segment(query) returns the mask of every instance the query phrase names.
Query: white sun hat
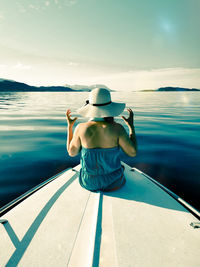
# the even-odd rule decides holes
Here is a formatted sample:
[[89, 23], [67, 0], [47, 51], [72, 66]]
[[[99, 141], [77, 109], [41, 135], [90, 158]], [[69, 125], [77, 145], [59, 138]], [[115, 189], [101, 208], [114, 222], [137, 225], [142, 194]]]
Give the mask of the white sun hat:
[[78, 113], [83, 116], [88, 118], [95, 117], [95, 118], [112, 117], [117, 116], [122, 113], [126, 105], [125, 103], [120, 103], [112, 102], [111, 99], [110, 91], [104, 88], [95, 88], [90, 92], [89, 96], [89, 100], [87, 100], [85, 105], [79, 109], [78, 108]]

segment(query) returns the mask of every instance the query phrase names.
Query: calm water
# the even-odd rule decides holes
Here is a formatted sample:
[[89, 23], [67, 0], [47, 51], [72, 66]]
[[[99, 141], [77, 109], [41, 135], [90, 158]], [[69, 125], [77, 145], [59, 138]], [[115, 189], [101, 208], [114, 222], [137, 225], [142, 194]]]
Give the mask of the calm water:
[[[30, 92], [26, 93], [19, 92], [15, 93], [0, 93], [0, 207], [34, 186], [66, 168], [78, 164], [79, 160], [78, 156], [74, 158], [69, 157], [66, 150], [66, 127], [65, 112], [67, 108], [71, 108], [73, 114], [77, 116], [76, 109], [82, 105], [87, 97], [89, 93], [68, 93]], [[135, 124], [138, 141], [139, 151], [137, 157], [133, 158], [123, 155], [123, 160], [129, 164], [138, 168], [145, 172], [166, 186], [198, 209], [200, 210], [200, 170], [199, 166], [200, 160], [200, 140], [199, 136], [200, 130], [200, 92], [154, 92], [120, 93], [116, 92], [111, 94], [114, 101], [121, 101], [127, 103], [127, 107], [131, 107], [134, 111], [135, 115]], [[86, 119], [79, 118], [78, 122], [82, 122]], [[115, 121], [122, 122], [119, 117]]]

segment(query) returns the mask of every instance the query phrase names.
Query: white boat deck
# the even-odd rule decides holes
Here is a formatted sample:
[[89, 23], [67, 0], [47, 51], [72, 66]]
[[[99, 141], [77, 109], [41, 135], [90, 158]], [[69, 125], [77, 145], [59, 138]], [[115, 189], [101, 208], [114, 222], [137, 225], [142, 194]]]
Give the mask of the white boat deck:
[[125, 174], [127, 181], [124, 187], [117, 191], [103, 194], [89, 192], [80, 186], [77, 178], [80, 165], [74, 170], [70, 169], [23, 201], [0, 218], [0, 266], [35, 266], [39, 267], [59, 266], [84, 267], [95, 266], [111, 267], [146, 266], [150, 267], [173, 266], [196, 267], [200, 266], [200, 229], [195, 229], [190, 226], [190, 222], [199, 222], [196, 218], [178, 202], [137, 170], [133, 172], [130, 167], [126, 165]]

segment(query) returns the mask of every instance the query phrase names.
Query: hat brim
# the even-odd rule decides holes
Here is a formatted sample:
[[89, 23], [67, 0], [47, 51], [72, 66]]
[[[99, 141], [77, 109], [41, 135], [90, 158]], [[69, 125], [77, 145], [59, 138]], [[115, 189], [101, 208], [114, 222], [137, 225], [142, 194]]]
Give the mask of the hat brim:
[[95, 106], [88, 104], [84, 106], [77, 110], [77, 112], [81, 115], [85, 117], [95, 117], [99, 118], [106, 117], [112, 117], [117, 116], [121, 114], [125, 108], [126, 104], [125, 103], [121, 103], [111, 102], [110, 104], [102, 106]]

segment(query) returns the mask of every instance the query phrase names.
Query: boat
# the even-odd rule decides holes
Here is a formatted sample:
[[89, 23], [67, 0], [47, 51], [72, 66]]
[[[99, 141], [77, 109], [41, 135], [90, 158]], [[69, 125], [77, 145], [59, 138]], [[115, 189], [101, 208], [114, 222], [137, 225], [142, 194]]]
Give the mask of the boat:
[[106, 267], [149, 266], [182, 266], [195, 267], [200, 266], [199, 250], [200, 246], [200, 213], [185, 201], [155, 180], [136, 168], [133, 168], [122, 162], [125, 168], [126, 183], [121, 189], [106, 193], [100, 192], [96, 193], [83, 189], [80, 185], [78, 180], [80, 164], [73, 168], [69, 168], [49, 179], [0, 209], [0, 266], [49, 266], [92, 267], [101, 266]]

